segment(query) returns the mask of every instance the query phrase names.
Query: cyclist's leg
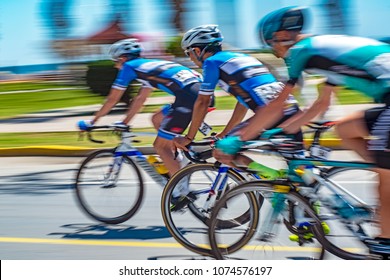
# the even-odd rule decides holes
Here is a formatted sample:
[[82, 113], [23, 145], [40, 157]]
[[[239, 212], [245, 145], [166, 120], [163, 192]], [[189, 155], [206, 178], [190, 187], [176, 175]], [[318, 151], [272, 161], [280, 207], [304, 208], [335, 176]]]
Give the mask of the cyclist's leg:
[[153, 115], [151, 119], [154, 127], [157, 131], [159, 129], [163, 120], [165, 116], [167, 116], [171, 108], [171, 104], [166, 104], [156, 112]]
[[179, 93], [176, 98], [174, 103], [170, 106], [169, 110], [162, 110], [164, 117], [160, 124], [157, 137], [153, 144], [156, 151], [159, 154], [169, 171], [170, 176], [176, 173], [181, 167], [179, 159], [175, 159], [174, 151], [172, 141], [175, 137], [183, 133], [191, 121], [193, 105], [196, 99], [194, 96], [183, 93]]
[[388, 120], [390, 116], [390, 105], [381, 109], [381, 113], [377, 117], [370, 130], [370, 134], [374, 136], [374, 140], [370, 140], [368, 143], [368, 150], [373, 152], [375, 161], [379, 168], [378, 170], [379, 176], [379, 192], [380, 208], [379, 212], [381, 224], [381, 237], [388, 238], [390, 239], [390, 153], [388, 152], [390, 147], [390, 139], [389, 135], [390, 127], [390, 123]]
[[385, 107], [371, 109], [366, 111], [365, 118], [366, 123], [371, 135], [374, 136], [372, 140], [368, 141], [368, 150], [373, 153], [374, 159], [379, 168], [377, 170], [379, 174], [379, 184], [378, 189], [380, 209], [379, 210], [379, 216], [381, 232], [378, 239], [368, 243], [372, 252], [377, 253], [385, 252], [389, 257], [390, 253], [390, 153], [388, 152], [390, 147], [390, 139], [389, 135], [390, 127], [390, 123], [388, 120], [390, 116], [390, 110], [389, 101]]
[[378, 110], [369, 110], [366, 112], [357, 112], [350, 115], [340, 120], [336, 126], [335, 125], [335, 130], [339, 137], [341, 138], [343, 146], [348, 149], [352, 150], [356, 152], [366, 161], [373, 162], [373, 157], [371, 153], [367, 150], [367, 142], [366, 137], [369, 136], [369, 131], [365, 119], [372, 118], [378, 115]]

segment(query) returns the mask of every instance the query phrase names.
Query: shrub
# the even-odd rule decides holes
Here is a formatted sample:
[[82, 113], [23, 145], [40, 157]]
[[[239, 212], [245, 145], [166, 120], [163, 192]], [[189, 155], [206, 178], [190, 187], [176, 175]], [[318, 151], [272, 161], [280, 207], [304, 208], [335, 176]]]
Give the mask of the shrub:
[[[104, 96], [107, 96], [115, 79], [119, 69], [113, 68], [114, 65], [112, 61], [98, 61], [89, 64], [88, 69], [86, 73], [86, 81], [87, 85], [91, 90], [92, 92], [97, 93]], [[127, 89], [121, 98], [120, 102], [126, 103], [127, 107], [129, 105], [132, 99], [138, 91], [138, 87], [132, 83]]]

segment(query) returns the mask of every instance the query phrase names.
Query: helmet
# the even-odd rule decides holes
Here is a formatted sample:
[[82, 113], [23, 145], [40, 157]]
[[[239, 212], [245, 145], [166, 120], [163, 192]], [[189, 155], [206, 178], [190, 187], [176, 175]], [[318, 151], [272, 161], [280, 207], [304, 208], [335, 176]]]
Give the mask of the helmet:
[[258, 32], [259, 38], [262, 44], [270, 46], [270, 41], [273, 37], [273, 33], [279, 31], [285, 30], [290, 31], [301, 31], [304, 25], [307, 20], [307, 13], [308, 9], [305, 7], [292, 6], [288, 7], [285, 7], [267, 14], [258, 24]]
[[141, 50], [141, 46], [138, 40], [139, 39], [126, 39], [118, 41], [111, 46], [109, 50], [109, 56], [110, 54], [112, 60], [117, 60], [120, 56], [125, 55], [132, 55], [137, 56], [140, 54]]
[[197, 27], [196, 27], [189, 30], [184, 34], [182, 39], [181, 46], [183, 50], [185, 50], [190, 47], [196, 45], [206, 45], [214, 43], [221, 45], [222, 40], [223, 42], [223, 37], [217, 25], [202, 25]]

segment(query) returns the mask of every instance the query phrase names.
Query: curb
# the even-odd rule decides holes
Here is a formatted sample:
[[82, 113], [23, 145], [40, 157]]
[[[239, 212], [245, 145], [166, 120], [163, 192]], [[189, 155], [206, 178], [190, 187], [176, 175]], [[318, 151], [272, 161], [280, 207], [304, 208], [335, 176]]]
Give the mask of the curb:
[[[70, 157], [85, 156], [94, 151], [102, 149], [103, 148], [88, 148], [73, 146], [58, 146], [54, 145], [52, 146], [30, 146], [20, 147], [0, 148], [0, 157], [35, 156], [47, 156]], [[333, 139], [324, 139], [320, 141], [321, 145], [337, 150], [341, 149], [341, 139], [331, 138]], [[137, 147], [142, 153], [146, 155], [155, 153], [154, 147], [150, 146], [141, 146]], [[311, 144], [312, 140], [304, 140], [306, 146]]]

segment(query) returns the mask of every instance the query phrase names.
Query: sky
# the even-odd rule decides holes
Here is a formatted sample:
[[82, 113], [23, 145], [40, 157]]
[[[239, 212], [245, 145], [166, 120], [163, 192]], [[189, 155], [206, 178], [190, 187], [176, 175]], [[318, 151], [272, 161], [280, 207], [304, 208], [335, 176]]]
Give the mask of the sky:
[[[45, 28], [45, 21], [41, 14], [43, 2], [49, 0], [0, 0], [0, 67], [5, 66], [39, 64], [61, 62], [57, 56], [51, 52], [47, 45], [50, 35], [49, 29]], [[355, 35], [374, 37], [390, 37], [388, 18], [390, 14], [390, 0], [351, 0], [353, 31]], [[84, 37], [94, 33], [104, 26], [107, 21], [111, 5], [113, 0], [68, 0], [74, 3], [71, 13], [73, 27], [69, 36]], [[132, 21], [132, 27], [142, 31], [151, 30], [169, 32], [166, 18], [157, 23], [148, 19], [156, 18], [158, 12], [154, 6], [156, 2], [162, 2], [162, 0], [150, 0], [136, 1], [116, 0], [131, 5], [138, 4], [140, 13], [131, 16], [139, 20]], [[278, 2], [288, 5], [296, 4], [301, 5], [315, 6], [319, 0], [284, 0]], [[266, 7], [272, 5], [277, 0], [240, 0], [238, 4], [253, 3], [257, 1], [257, 5]], [[244, 36], [243, 44], [248, 44], [248, 48], [253, 48], [257, 41], [247, 38], [254, 35]], [[207, 10], [210, 0], [197, 0], [198, 3], [203, 1], [205, 4], [195, 4]], [[321, 31], [320, 21], [316, 21], [314, 32]], [[204, 24], [202, 16], [191, 20], [200, 24]], [[242, 28], [242, 32], [252, 32], [252, 29]], [[314, 21], [319, 15], [315, 15]]]

